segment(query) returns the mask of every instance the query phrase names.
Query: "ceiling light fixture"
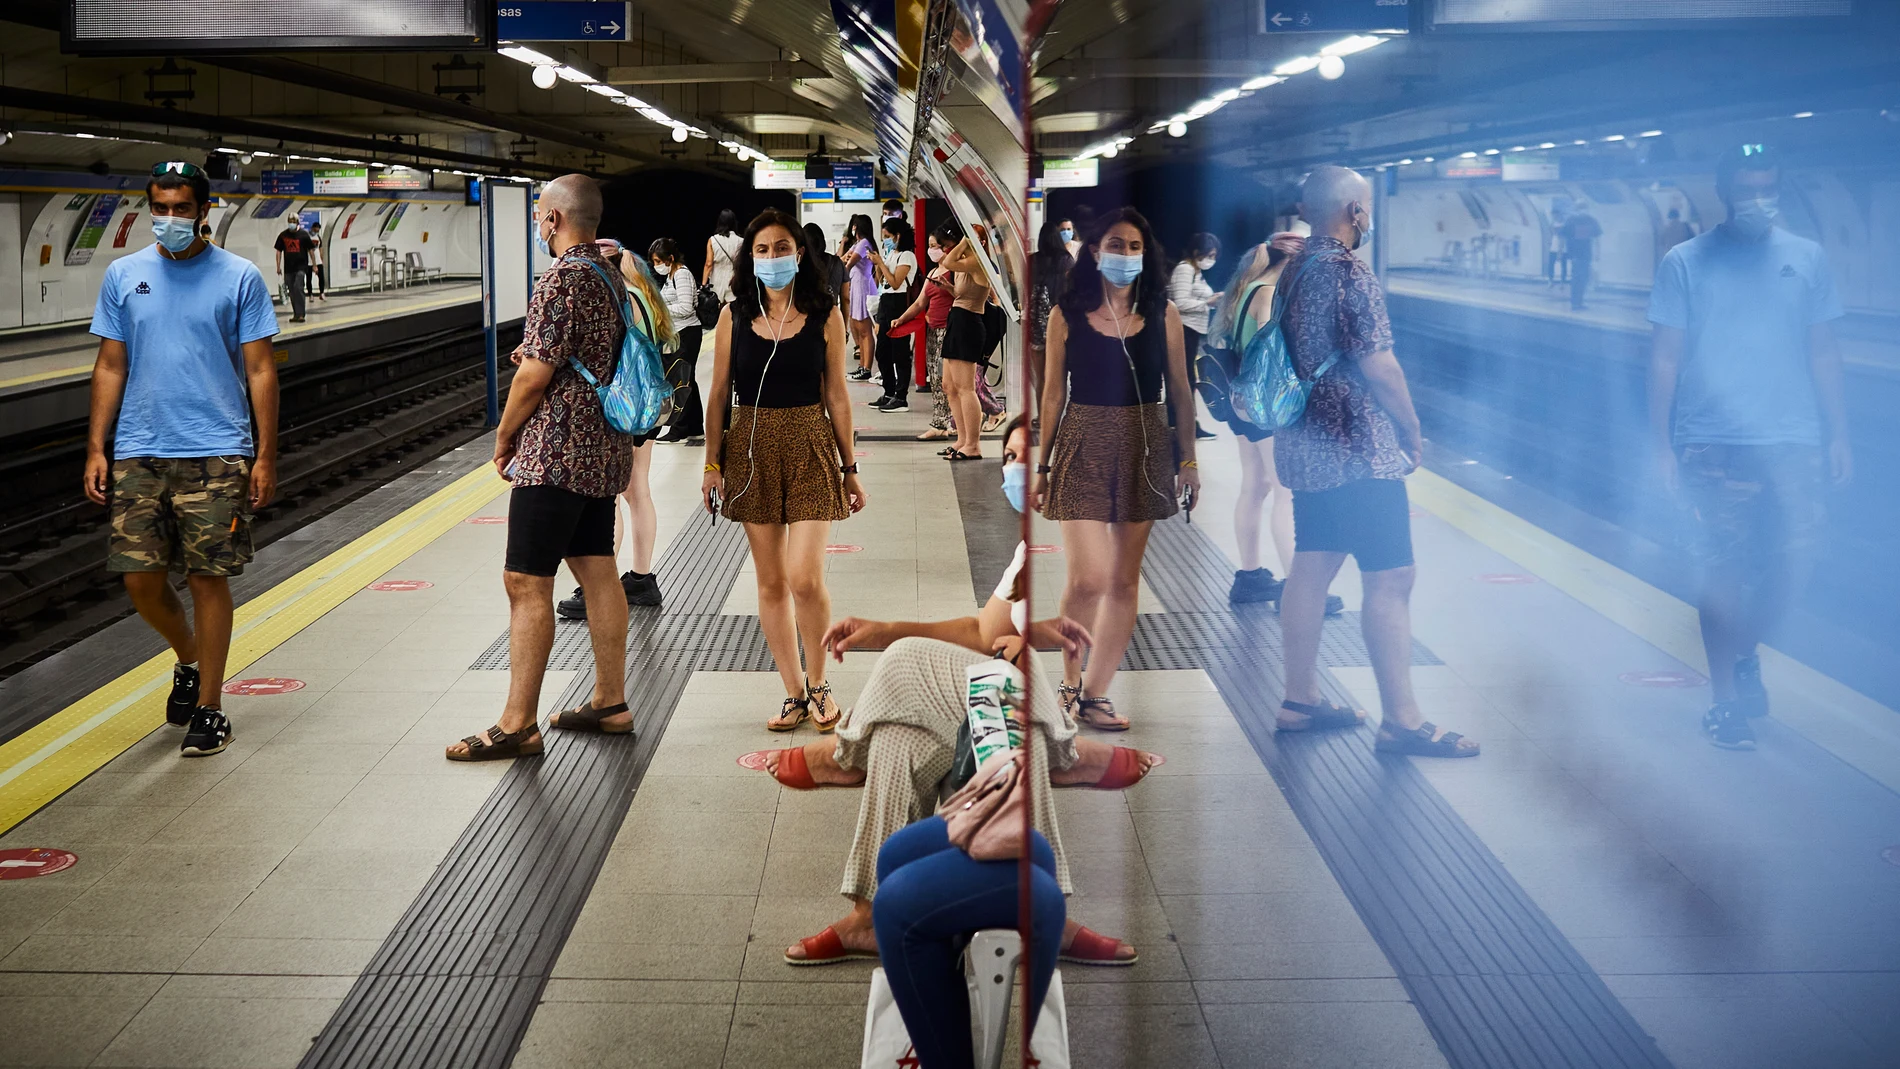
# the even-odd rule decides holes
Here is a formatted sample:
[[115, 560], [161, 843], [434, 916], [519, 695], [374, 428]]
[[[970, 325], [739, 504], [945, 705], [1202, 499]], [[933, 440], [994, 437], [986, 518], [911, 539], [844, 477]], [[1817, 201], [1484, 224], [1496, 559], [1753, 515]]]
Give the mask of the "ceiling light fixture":
[[1319, 64], [1319, 58], [1308, 55], [1295, 57], [1281, 63], [1275, 67], [1273, 73], [1282, 76], [1291, 76], [1307, 72], [1316, 68]]
[[672, 128], [671, 139], [677, 143], [682, 143], [688, 140], [689, 136], [687, 129], [683, 126], [676, 126]]
[[1321, 49], [1320, 55], [1343, 57], [1370, 49], [1386, 42], [1387, 38], [1373, 35], [1353, 35], [1334, 42]]
[[1337, 55], [1325, 55], [1319, 59], [1316, 66], [1319, 77], [1326, 80], [1336, 80], [1345, 74], [1345, 61]]
[[552, 89], [557, 84], [559, 79], [553, 66], [538, 65], [533, 68], [531, 76], [532, 83], [538, 88], [545, 90]]
[[1169, 123], [1166, 128], [1168, 133], [1171, 137], [1178, 138], [1184, 137], [1187, 132], [1187, 127], [1186, 123], [1178, 120]]
[[1244, 91], [1252, 92], [1285, 82], [1286, 78], [1276, 75], [1269, 74], [1253, 78], [1243, 83], [1240, 88]]
[[1802, 111], [1793, 114], [1791, 117], [1797, 119], [1804, 119], [1813, 117], [1815, 113], [1811, 111]]

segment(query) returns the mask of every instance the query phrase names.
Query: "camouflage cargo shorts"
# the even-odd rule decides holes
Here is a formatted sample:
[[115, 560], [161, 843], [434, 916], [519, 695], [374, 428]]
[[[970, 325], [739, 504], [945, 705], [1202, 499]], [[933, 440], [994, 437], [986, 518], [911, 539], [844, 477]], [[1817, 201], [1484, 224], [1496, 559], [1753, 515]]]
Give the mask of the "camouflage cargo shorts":
[[195, 575], [236, 576], [253, 557], [249, 486], [250, 458], [239, 456], [195, 458], [127, 458], [113, 461], [111, 477], [111, 523], [107, 567], [112, 572], [172, 571]]
[[1810, 564], [1818, 549], [1825, 520], [1825, 456], [1819, 447], [1792, 444], [1752, 445], [1694, 443], [1677, 447], [1681, 485], [1695, 521], [1693, 548], [1701, 563], [1709, 567], [1770, 569], [1782, 562], [1803, 566]]

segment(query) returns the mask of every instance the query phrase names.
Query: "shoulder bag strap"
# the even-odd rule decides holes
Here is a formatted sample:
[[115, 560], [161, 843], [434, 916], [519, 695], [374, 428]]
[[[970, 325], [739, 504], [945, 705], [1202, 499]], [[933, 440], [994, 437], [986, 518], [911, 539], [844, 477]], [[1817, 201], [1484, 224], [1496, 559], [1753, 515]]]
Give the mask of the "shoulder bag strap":
[[[1284, 292], [1276, 291], [1273, 324], [1278, 325], [1294, 289], [1317, 258], [1315, 254], [1306, 258], [1302, 263], [1299, 270], [1289, 282]], [[1295, 376], [1308, 383], [1315, 383], [1333, 368], [1338, 361], [1340, 353], [1334, 352], [1321, 363], [1310, 378], [1300, 375], [1297, 364], [1290, 361]]]
[[[608, 288], [610, 298], [615, 304], [623, 326], [623, 331], [632, 330], [631, 318], [626, 306], [629, 299], [623, 284], [619, 283], [599, 264], [591, 260], [586, 260], [588, 264]], [[601, 388], [597, 380], [576, 358], [570, 356], [569, 361], [589, 383], [597, 389]], [[612, 362], [617, 371], [618, 357]], [[642, 308], [643, 317], [646, 311]]]

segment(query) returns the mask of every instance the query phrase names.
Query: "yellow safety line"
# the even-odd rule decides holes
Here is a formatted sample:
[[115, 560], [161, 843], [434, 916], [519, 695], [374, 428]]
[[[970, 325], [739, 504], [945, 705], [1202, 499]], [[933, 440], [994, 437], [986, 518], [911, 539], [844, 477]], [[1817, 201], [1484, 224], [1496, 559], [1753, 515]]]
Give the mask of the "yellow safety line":
[[[489, 501], [506, 485], [486, 464], [238, 608], [226, 674], [235, 676], [396, 565], [437, 539]], [[164, 700], [175, 658], [167, 650], [94, 691], [0, 747], [0, 833], [12, 827], [103, 766], [164, 723]]]
[[[1676, 659], [1706, 673], [1707, 666], [1695, 608], [1432, 472], [1420, 470], [1407, 480], [1415, 503], [1470, 537], [1524, 567], [1564, 593]], [[1783, 653], [1764, 646], [1761, 653], [1765, 675], [1771, 678], [1775, 717], [1833, 755], [1900, 793], [1900, 717], [1895, 711]]]
[[[276, 341], [283, 342], [319, 329], [326, 329], [374, 319], [387, 318], [393, 313], [406, 315], [462, 303], [474, 303], [480, 300], [479, 295], [473, 296], [447, 297], [424, 304], [408, 305], [399, 310], [381, 309], [307, 325], [299, 325], [283, 331], [275, 336]], [[56, 369], [0, 381], [0, 390], [50, 379], [90, 373], [94, 365], [89, 364]]]

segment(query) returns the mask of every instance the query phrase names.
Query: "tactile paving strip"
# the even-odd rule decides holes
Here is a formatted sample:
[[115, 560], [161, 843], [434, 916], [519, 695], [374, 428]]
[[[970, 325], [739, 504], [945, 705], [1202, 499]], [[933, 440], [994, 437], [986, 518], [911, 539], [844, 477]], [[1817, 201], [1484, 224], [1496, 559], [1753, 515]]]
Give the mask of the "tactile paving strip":
[[[1368, 730], [1275, 736], [1272, 721], [1285, 687], [1279, 657], [1232, 655], [1233, 648], [1211, 644], [1202, 664], [1356, 910], [1384, 952], [1453, 1069], [1667, 1069], [1669, 1063], [1656, 1044], [1484, 844], [1408, 759], [1376, 755]], [[1142, 575], [1173, 616], [1217, 615], [1231, 567], [1204, 532], [1175, 520], [1155, 524]], [[1330, 700], [1349, 704], [1351, 696], [1323, 669], [1321, 683]], [[1217, 625], [1203, 624], [1207, 638], [1226, 638]]]
[[[547, 733], [544, 757], [515, 762], [382, 945], [300, 1064], [304, 1069], [501, 1069], [511, 1063], [551, 972], [696, 663], [744, 659], [747, 632], [716, 615], [745, 559], [746, 546], [740, 526], [696, 526], [676, 537], [659, 563], [663, 574], [681, 577], [664, 611], [642, 611], [634, 617], [628, 662], [630, 692], [637, 700], [634, 737]], [[562, 706], [579, 701], [592, 689], [591, 672], [582, 671], [561, 697]]]
[[[1219, 612], [1177, 612], [1141, 614], [1121, 667], [1126, 670], [1156, 670], [1201, 668], [1215, 655], [1233, 655], [1279, 663], [1282, 658], [1282, 634], [1278, 615], [1263, 606]], [[1361, 632], [1359, 613], [1349, 612], [1326, 620], [1321, 637], [1319, 663], [1324, 667], [1369, 667], [1372, 663]], [[1413, 665], [1438, 665], [1444, 662], [1414, 639], [1411, 660]]]

